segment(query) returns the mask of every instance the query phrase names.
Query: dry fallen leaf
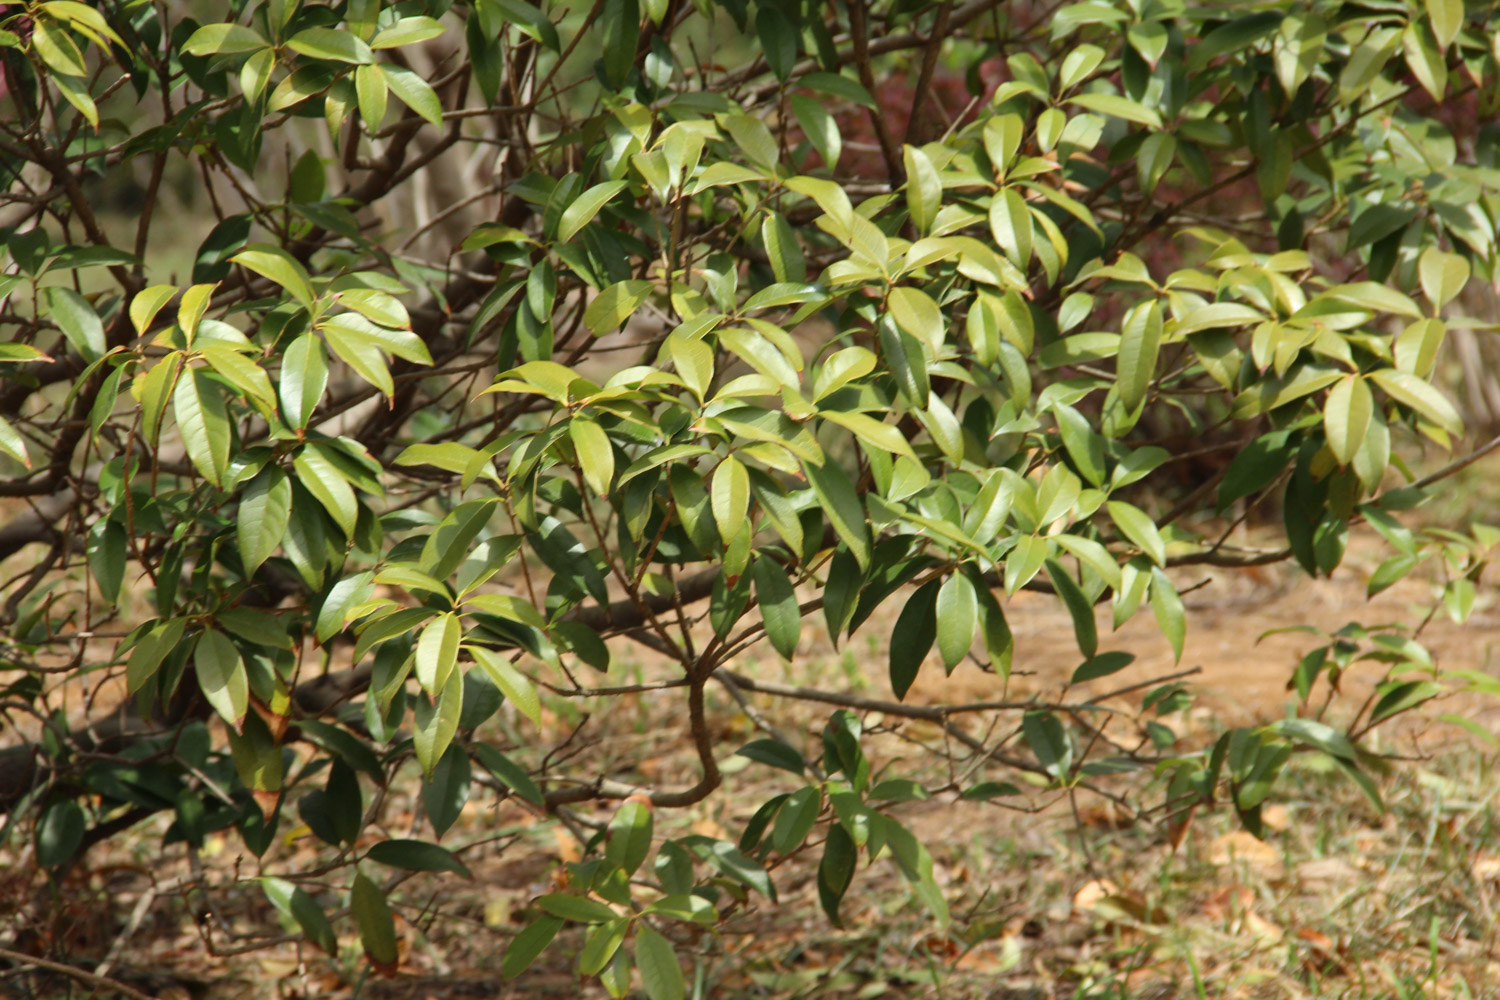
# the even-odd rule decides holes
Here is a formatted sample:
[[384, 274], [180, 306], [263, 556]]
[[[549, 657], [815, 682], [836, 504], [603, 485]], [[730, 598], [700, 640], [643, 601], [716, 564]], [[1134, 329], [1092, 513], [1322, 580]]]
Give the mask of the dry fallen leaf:
[[1220, 836], [1213, 841], [1210, 852], [1211, 861], [1218, 866], [1240, 864], [1248, 866], [1249, 870], [1269, 881], [1278, 880], [1285, 875], [1285, 867], [1281, 852], [1274, 847], [1256, 838], [1246, 831], [1240, 830]]

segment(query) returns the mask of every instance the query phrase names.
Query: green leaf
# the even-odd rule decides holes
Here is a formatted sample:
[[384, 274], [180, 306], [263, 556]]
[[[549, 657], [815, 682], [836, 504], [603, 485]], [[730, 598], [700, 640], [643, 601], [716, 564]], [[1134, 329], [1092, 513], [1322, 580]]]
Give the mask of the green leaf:
[[787, 744], [775, 739], [759, 739], [747, 744], [738, 751], [737, 755], [745, 757], [751, 760], [788, 771], [799, 776], [805, 773], [806, 763], [801, 754]]
[[76, 43], [67, 31], [46, 19], [32, 20], [32, 42], [35, 50], [47, 67], [55, 73], [69, 77], [85, 77], [88, 71], [84, 58]]
[[1101, 486], [1105, 483], [1106, 475], [1104, 439], [1092, 429], [1087, 418], [1070, 406], [1059, 403], [1052, 405], [1061, 437], [1069, 456], [1086, 479], [1095, 486]]
[[186, 622], [184, 618], [173, 618], [163, 622], [159, 622], [137, 641], [131, 652], [126, 668], [127, 693], [134, 694], [153, 678], [167, 656], [175, 650], [183, 634]]
[[1153, 520], [1143, 511], [1131, 504], [1121, 501], [1109, 501], [1107, 506], [1110, 516], [1123, 534], [1159, 566], [1166, 564], [1165, 544]]
[[102, 322], [88, 301], [72, 289], [53, 285], [43, 291], [48, 316], [64, 334], [69, 345], [88, 362], [93, 362], [102, 357], [108, 348]]
[[434, 705], [423, 699], [417, 699], [413, 737], [414, 748], [425, 775], [431, 778], [437, 764], [447, 751], [456, 732], [462, 711], [464, 682], [462, 673], [454, 668], [448, 672], [446, 682]]
[[558, 225], [558, 239], [563, 242], [571, 241], [576, 234], [595, 217], [602, 207], [618, 193], [626, 187], [626, 182], [622, 180], [606, 181], [594, 186], [581, 193], [563, 212]]
[[404, 47], [439, 37], [446, 31], [443, 25], [434, 18], [423, 15], [403, 17], [377, 33], [370, 41], [370, 47], [375, 50]]
[[871, 553], [871, 537], [863, 506], [852, 482], [841, 466], [829, 457], [821, 466], [805, 460], [801, 463], [803, 471], [821, 506], [838, 536], [848, 547], [862, 571], [869, 569]]
[[350, 898], [350, 909], [355, 918], [364, 951], [374, 964], [394, 970], [399, 960], [399, 954], [394, 920], [384, 893], [376, 884], [361, 872], [356, 872]]
[[681, 968], [671, 945], [662, 935], [642, 923], [637, 926], [635, 948], [636, 964], [641, 973], [643, 987], [649, 1000], [685, 1000], [685, 982]]
[[1323, 422], [1329, 446], [1340, 465], [1348, 465], [1361, 445], [1374, 409], [1373, 396], [1363, 378], [1352, 373], [1334, 384], [1328, 395], [1323, 412]]
[[449, 871], [460, 875], [467, 879], [472, 877], [470, 870], [450, 851], [436, 844], [412, 839], [389, 839], [373, 845], [367, 855], [368, 859], [393, 867], [416, 871]]
[[602, 902], [572, 893], [556, 892], [539, 897], [536, 901], [537, 906], [548, 914], [573, 922], [590, 924], [608, 922], [619, 916], [613, 908]]
[[779, 81], [785, 83], [794, 69], [798, 47], [798, 32], [784, 14], [774, 7], [764, 6], [757, 11], [756, 24], [757, 33], [767, 65]]
[[330, 589], [319, 610], [316, 622], [316, 635], [319, 643], [324, 643], [343, 630], [350, 610], [367, 601], [373, 593], [372, 582], [373, 573], [366, 571], [343, 578]]
[[1077, 584], [1061, 565], [1051, 559], [1045, 559], [1044, 564], [1055, 589], [1064, 602], [1072, 619], [1077, 645], [1086, 658], [1092, 658], [1097, 650], [1098, 640], [1092, 604]]
[[1033, 226], [1031, 213], [1023, 197], [1015, 188], [1006, 187], [992, 198], [989, 214], [991, 230], [997, 243], [1009, 259], [1024, 272], [1028, 266], [1032, 255], [1033, 239]]
[[87, 827], [87, 819], [80, 805], [72, 799], [62, 799], [51, 804], [38, 820], [35, 833], [37, 862], [48, 868], [57, 868], [69, 863], [82, 845]]
[[1186, 629], [1185, 611], [1181, 599], [1171, 581], [1159, 567], [1153, 567], [1150, 588], [1150, 603], [1159, 626], [1174, 650], [1174, 662], [1181, 661]]
[[1160, 116], [1156, 111], [1137, 102], [1121, 96], [1103, 93], [1083, 93], [1068, 99], [1066, 103], [1080, 106], [1088, 110], [1118, 118], [1154, 129], [1160, 130], [1163, 126]]
[[322, 341], [313, 334], [302, 334], [292, 341], [283, 354], [281, 371], [278, 382], [283, 415], [295, 431], [306, 427], [326, 388], [329, 374], [326, 349]]
[[1033, 753], [1047, 773], [1058, 779], [1065, 777], [1071, 768], [1072, 758], [1072, 744], [1061, 724], [1052, 713], [1035, 711], [1025, 713], [1022, 722], [1022, 734]]
[[745, 523], [748, 512], [750, 489], [749, 477], [745, 465], [732, 454], [724, 458], [716, 468], [712, 478], [710, 494], [712, 511], [721, 537], [727, 546]]
[[337, 955], [338, 951], [336, 935], [326, 915], [313, 898], [303, 889], [286, 880], [272, 877], [262, 877], [260, 881], [266, 897], [283, 916], [296, 922], [308, 940], [328, 955]]
[[613, 90], [623, 89], [635, 64], [640, 36], [640, 14], [637, 0], [605, 0], [600, 18], [602, 39], [594, 41], [597, 46], [602, 40], [602, 57], [603, 79], [606, 86]]
[[1463, 25], [1465, 16], [1463, 0], [1425, 0], [1425, 9], [1434, 35], [1440, 49], [1446, 50], [1454, 41]]
[[194, 653], [194, 665], [199, 687], [211, 707], [235, 730], [239, 730], [248, 707], [249, 699], [248, 676], [243, 662], [237, 649], [228, 637], [216, 629], [207, 629], [199, 636]]
[[536, 918], [511, 939], [501, 962], [501, 974], [507, 979], [513, 979], [528, 968], [552, 941], [565, 922], [562, 918], [549, 915]]
[[906, 201], [912, 222], [920, 234], [929, 233], [941, 205], [942, 195], [942, 183], [937, 171], [930, 158], [921, 149], [908, 145], [903, 148], [903, 158], [906, 175]]
[[[792, 95], [787, 99], [799, 125], [822, 159], [825, 165], [832, 169], [836, 168], [842, 152], [842, 136], [837, 122], [824, 106], [814, 99], [800, 95]], [[792, 280], [784, 277], [777, 280]]]
[[766, 634], [773, 647], [785, 659], [790, 660], [794, 657], [801, 630], [801, 612], [794, 589], [786, 572], [778, 562], [768, 556], [761, 556], [755, 559], [752, 568], [757, 603], [761, 612]]
[[181, 51], [192, 56], [203, 56], [247, 53], [270, 47], [267, 40], [251, 28], [235, 24], [206, 24], [192, 33], [183, 45]]
[[892, 689], [898, 699], [904, 700], [937, 636], [936, 603], [940, 582], [932, 579], [917, 589], [907, 601], [892, 631], [889, 653], [889, 675]]
[[617, 282], [603, 289], [585, 309], [584, 322], [587, 329], [596, 336], [601, 336], [616, 329], [624, 323], [645, 300], [654, 286], [650, 281], [633, 279]]
[[418, 640], [416, 650], [415, 673], [424, 691], [435, 697], [444, 690], [455, 672], [458, 650], [463, 631], [458, 616], [450, 611], [437, 616], [425, 626]]
[[1428, 383], [1412, 374], [1391, 369], [1378, 369], [1370, 373], [1369, 378], [1392, 398], [1415, 411], [1442, 429], [1454, 435], [1462, 434], [1462, 421], [1456, 409], [1440, 392]]
[[312, 27], [300, 31], [287, 40], [284, 46], [294, 52], [312, 58], [358, 64], [371, 62], [373, 58], [369, 45], [351, 33], [323, 27]]
[[472, 743], [472, 751], [476, 759], [497, 779], [513, 791], [525, 801], [538, 806], [543, 805], [545, 800], [542, 794], [525, 770], [516, 764], [501, 752], [482, 742]]
[[281, 287], [305, 308], [312, 309], [314, 299], [310, 279], [303, 265], [281, 248], [266, 244], [249, 244], [246, 248], [228, 259], [272, 281]]
[[300, 482], [328, 512], [347, 538], [352, 538], [358, 516], [358, 504], [353, 490], [323, 445], [309, 442], [303, 446], [294, 458], [294, 469]]
[[126, 568], [127, 556], [127, 542], [125, 529], [114, 520], [100, 520], [89, 530], [86, 548], [86, 553], [94, 580], [107, 604], [113, 606], [117, 603]]
[[[889, 303], [891, 315], [901, 328], [919, 340], [935, 354], [939, 353], [944, 340], [944, 321], [939, 307], [926, 292], [911, 286], [899, 286], [890, 290]], [[913, 358], [914, 364], [920, 360]]]
[[946, 670], [951, 673], [968, 654], [972, 645], [978, 618], [978, 601], [973, 582], [962, 572], [954, 572], [948, 576], [937, 593], [935, 611], [937, 627], [937, 645]]
[[613, 447], [606, 433], [598, 423], [586, 417], [576, 416], [567, 423], [568, 434], [574, 445], [585, 483], [601, 497], [608, 495], [614, 474], [615, 456]]
[[1077, 684], [1111, 675], [1126, 667], [1136, 659], [1134, 654], [1118, 651], [1108, 651], [1090, 657], [1076, 668], [1069, 683]]
[[857, 848], [853, 840], [840, 824], [829, 827], [817, 876], [820, 904], [834, 926], [842, 927], [839, 911], [841, 901], [852, 882], [857, 864]]
[[1424, 295], [1429, 299], [1435, 312], [1453, 300], [1463, 289], [1469, 280], [1471, 267], [1467, 259], [1457, 254], [1447, 253], [1430, 246], [1419, 258], [1419, 276]]
[[220, 486], [228, 466], [231, 446], [232, 426], [219, 385], [200, 368], [190, 368], [182, 373], [173, 394], [174, 415], [181, 431], [188, 456], [201, 475], [216, 486]]
[[515, 707], [535, 725], [541, 725], [539, 697], [532, 682], [517, 670], [507, 659], [486, 648], [470, 645], [465, 647], [495, 685]]
[[357, 104], [367, 130], [374, 132], [380, 128], [386, 116], [388, 104], [387, 95], [389, 89], [384, 75], [378, 66], [371, 64], [358, 66], [355, 71], [354, 76]]
[[[472, 768], [467, 754], [461, 746], [450, 744], [444, 750], [437, 762], [430, 770], [422, 790], [424, 809], [437, 836], [441, 837], [456, 822], [469, 798], [472, 781]], [[456, 671], [451, 682], [462, 689], [462, 679]]]
[[0, 418], [0, 453], [7, 455], [28, 469], [32, 468], [32, 463], [24, 439], [8, 420]]
[[413, 111], [433, 125], [442, 125], [442, 106], [438, 95], [428, 82], [413, 71], [381, 62], [379, 69], [391, 91]]
[[650, 851], [653, 832], [653, 822], [652, 809], [648, 801], [627, 800], [618, 810], [609, 825], [605, 847], [605, 856], [608, 861], [621, 869], [628, 875], [632, 875], [641, 867]]
[[1127, 315], [1123, 323], [1117, 365], [1119, 395], [1124, 408], [1132, 411], [1143, 402], [1155, 373], [1163, 328], [1163, 318], [1160, 304], [1156, 299], [1136, 305]]
[[787, 797], [778, 811], [771, 838], [773, 846], [778, 853], [786, 855], [801, 847], [817, 821], [822, 802], [819, 790], [812, 786], [804, 786]]

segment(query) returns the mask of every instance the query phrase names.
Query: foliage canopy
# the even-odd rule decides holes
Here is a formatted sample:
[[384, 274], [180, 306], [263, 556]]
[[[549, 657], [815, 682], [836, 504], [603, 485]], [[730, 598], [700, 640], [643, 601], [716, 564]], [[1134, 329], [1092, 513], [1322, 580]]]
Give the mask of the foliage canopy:
[[[1451, 0], [1190, 5], [1164, 0], [1065, 3], [718, 0], [234, 2], [222, 23], [198, 23], [181, 3], [48, 1], [0, 7], [6, 110], [1, 126], [0, 495], [8, 499], [3, 711], [32, 741], [0, 758], [6, 836], [60, 874], [91, 844], [162, 812], [170, 844], [233, 828], [262, 866], [244, 873], [313, 945], [334, 952], [336, 920], [353, 920], [375, 968], [395, 970], [401, 871], [467, 871], [458, 846], [438, 843], [482, 785], [600, 834], [503, 956], [506, 974], [519, 974], [569, 921], [591, 926], [577, 966], [620, 996], [636, 977], [652, 1000], [682, 997], [678, 925], [714, 925], [751, 893], [776, 900], [768, 858], [817, 851], [819, 895], [831, 921], [863, 862], [889, 856], [939, 923], [950, 919], [926, 849], [900, 820], [900, 802], [946, 794], [1004, 804], [1023, 791], [1090, 788], [1178, 826], [1195, 806], [1227, 802], [1250, 827], [1292, 752], [1325, 753], [1379, 800], [1361, 739], [1373, 725], [1451, 689], [1494, 686], [1488, 678], [1441, 671], [1407, 633], [1348, 625], [1296, 667], [1299, 697], [1362, 655], [1392, 668], [1374, 703], [1338, 729], [1315, 710], [1191, 749], [1155, 720], [1132, 745], [1107, 734], [1088, 690], [1009, 704], [906, 705], [917, 673], [971, 662], [998, 675], [1043, 655], [1011, 637], [1005, 601], [1023, 587], [1051, 595], [1071, 614], [1078, 648], [1069, 688], [1116, 674], [1134, 659], [1103, 633], [1148, 608], [1180, 657], [1189, 621], [1173, 568], [1296, 562], [1310, 575], [1335, 572], [1352, 522], [1369, 522], [1391, 546], [1372, 593], [1433, 558], [1455, 616], [1467, 615], [1494, 531], [1415, 533], [1397, 517], [1463, 461], [1415, 483], [1398, 455], [1416, 441], [1451, 448], [1461, 416], [1432, 381], [1455, 301], [1473, 277], [1493, 281], [1500, 188], [1496, 159], [1497, 46], [1491, 6]], [[789, 775], [734, 841], [659, 833], [658, 813], [704, 800], [724, 781], [707, 692], [740, 701], [813, 700], [836, 709], [807, 746], [751, 708], [765, 734], [737, 752]], [[701, 769], [684, 785], [655, 787], [574, 769], [546, 705], [647, 692], [693, 742]], [[737, 672], [734, 661], [760, 642], [792, 660], [817, 619], [840, 642], [894, 602], [887, 699], [785, 686]], [[928, 788], [873, 764], [860, 741], [869, 712], [943, 726], [961, 779]], [[379, 816], [385, 789], [420, 772], [428, 835], [389, 838]], [[325, 844], [327, 864], [308, 874], [278, 861], [274, 834], [300, 820]], [[633, 684], [606, 672], [631, 640], [674, 665], [661, 679]], [[1283, 547], [1246, 550], [1224, 526], [1259, 510], [1280, 518]], [[1146, 699], [1160, 713], [1181, 705], [1181, 686], [1163, 682]], [[122, 697], [120, 708], [84, 721], [67, 706]], [[605, 823], [580, 807], [619, 802]]]

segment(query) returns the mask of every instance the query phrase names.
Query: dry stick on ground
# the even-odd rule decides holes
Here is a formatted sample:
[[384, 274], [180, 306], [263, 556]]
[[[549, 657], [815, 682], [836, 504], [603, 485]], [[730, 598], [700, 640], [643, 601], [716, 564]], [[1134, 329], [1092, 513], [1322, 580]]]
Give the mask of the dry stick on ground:
[[0, 960], [6, 960], [22, 966], [30, 966], [59, 974], [90, 985], [98, 989], [110, 990], [137, 1000], [160, 1000], [152, 995], [140, 991], [116, 980], [63, 963], [37, 957], [5, 948], [0, 948]]

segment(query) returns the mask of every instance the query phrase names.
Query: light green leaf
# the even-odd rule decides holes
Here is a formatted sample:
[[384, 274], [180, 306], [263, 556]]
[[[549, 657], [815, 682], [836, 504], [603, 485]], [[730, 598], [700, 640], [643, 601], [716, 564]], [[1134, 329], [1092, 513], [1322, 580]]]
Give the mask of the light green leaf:
[[571, 241], [576, 234], [593, 219], [604, 205], [627, 186], [623, 179], [605, 182], [594, 186], [581, 193], [563, 212], [558, 227], [558, 239], [563, 242]]
[[1163, 318], [1159, 301], [1151, 300], [1134, 306], [1124, 319], [1117, 363], [1119, 396], [1126, 409], [1132, 411], [1144, 400], [1155, 373], [1163, 327]]
[[448, 672], [446, 682], [436, 700], [436, 705], [431, 705], [424, 699], [417, 699], [413, 737], [414, 749], [425, 776], [430, 780], [437, 765], [448, 749], [457, 730], [462, 711], [464, 680], [461, 670], [453, 669]]
[[1425, 7], [1432, 30], [1440, 49], [1446, 50], [1453, 42], [1463, 25], [1465, 13], [1463, 0], [1425, 0]]
[[1141, 509], [1131, 504], [1121, 501], [1108, 501], [1107, 506], [1109, 514], [1123, 534], [1159, 566], [1165, 564], [1165, 544], [1153, 520]]
[[412, 110], [433, 125], [442, 125], [442, 106], [438, 95], [427, 81], [413, 71], [383, 63], [378, 65], [390, 90]]
[[236, 54], [252, 52], [269, 47], [269, 41], [252, 29], [241, 25], [224, 23], [206, 25], [197, 29], [182, 46], [182, 51], [186, 54], [199, 57], [218, 54]]
[[940, 309], [930, 295], [918, 288], [911, 286], [898, 286], [890, 290], [888, 302], [891, 314], [900, 327], [921, 341], [935, 356], [940, 354], [944, 338], [944, 323]]
[[355, 64], [372, 62], [373, 56], [369, 45], [350, 32], [322, 27], [311, 27], [298, 32], [285, 43], [286, 47], [299, 54], [317, 59], [323, 59]]
[[622, 805], [609, 825], [605, 849], [606, 859], [630, 875], [635, 873], [644, 862], [650, 850], [653, 832], [653, 819], [651, 805], [647, 802], [631, 800]]
[[750, 487], [748, 473], [744, 464], [732, 454], [725, 457], [716, 468], [712, 477], [710, 494], [712, 511], [722, 539], [727, 546], [744, 525], [748, 514]]
[[969, 653], [978, 619], [978, 600], [972, 581], [962, 572], [954, 572], [944, 582], [936, 597], [937, 645], [946, 670], [950, 673]]
[[11, 423], [0, 417], [0, 453], [7, 455], [27, 468], [32, 468], [32, 463], [26, 446], [25, 439], [19, 434]]
[[1370, 373], [1369, 378], [1392, 398], [1416, 411], [1437, 426], [1454, 435], [1462, 434], [1462, 420], [1454, 406], [1433, 386], [1412, 374], [1391, 369], [1380, 369]]
[[348, 538], [352, 538], [358, 516], [358, 505], [353, 489], [325, 450], [325, 446], [315, 443], [307, 443], [294, 457], [294, 467], [300, 482], [322, 505]]
[[1323, 412], [1323, 422], [1329, 446], [1340, 465], [1348, 465], [1360, 447], [1369, 424], [1374, 408], [1373, 396], [1363, 378], [1354, 373], [1340, 380], [1330, 389]]
[[535, 725], [541, 725], [539, 697], [534, 684], [505, 658], [490, 650], [479, 646], [469, 645], [464, 647], [511, 704]]
[[942, 201], [942, 182], [931, 160], [921, 149], [908, 145], [903, 148], [903, 158], [906, 175], [906, 200], [911, 220], [919, 233], [925, 234], [930, 231]]
[[992, 198], [989, 215], [991, 230], [996, 241], [1009, 259], [1024, 272], [1028, 266], [1032, 255], [1033, 239], [1033, 229], [1032, 216], [1024, 198], [1015, 188], [1006, 187]]
[[88, 362], [92, 362], [103, 356], [108, 348], [101, 320], [88, 300], [72, 289], [59, 286], [45, 288], [43, 295], [49, 317], [62, 331], [70, 346]]
[[1463, 289], [1469, 280], [1471, 268], [1467, 259], [1457, 254], [1444, 252], [1434, 247], [1430, 247], [1424, 251], [1419, 259], [1419, 273], [1422, 289], [1432, 306], [1434, 313], [1454, 299]]
[[386, 116], [388, 104], [388, 88], [385, 77], [380, 68], [372, 64], [358, 66], [354, 73], [355, 88], [357, 104], [366, 129], [373, 133], [380, 128]]
[[458, 650], [463, 631], [458, 616], [451, 612], [445, 612], [435, 618], [424, 627], [417, 641], [415, 669], [417, 678], [423, 689], [434, 697], [445, 688], [456, 668]]
[[192, 368], [183, 372], [173, 394], [174, 415], [181, 431], [188, 456], [201, 475], [216, 486], [221, 485], [229, 463], [232, 427], [219, 385], [200, 368]]
[[279, 390], [284, 418], [295, 431], [305, 428], [327, 385], [329, 373], [326, 348], [319, 338], [310, 333], [299, 335], [284, 351], [279, 381]]
[[598, 423], [586, 417], [576, 416], [568, 421], [567, 430], [576, 452], [584, 478], [589, 487], [601, 496], [607, 496], [614, 473], [615, 459], [613, 447], [606, 433]]
[[1088, 110], [1111, 116], [1159, 130], [1164, 126], [1157, 112], [1123, 96], [1101, 93], [1084, 93], [1068, 99], [1066, 103], [1080, 106]]
[[635, 954], [636, 964], [641, 973], [643, 987], [649, 1000], [685, 1000], [685, 982], [682, 971], [671, 945], [663, 936], [645, 924], [639, 924], [636, 931]]
[[86, 76], [88, 71], [82, 54], [72, 36], [63, 28], [47, 19], [32, 20], [32, 41], [35, 51], [50, 70], [63, 76], [78, 78]]
[[394, 919], [384, 893], [376, 884], [361, 872], [356, 872], [350, 897], [350, 908], [359, 929], [361, 944], [369, 959], [378, 965], [394, 969], [399, 961], [399, 952]]
[[267, 465], [250, 483], [241, 499], [237, 519], [237, 542], [246, 577], [253, 577], [256, 570], [280, 546], [288, 525], [292, 501], [292, 490], [290, 481], [284, 472], [274, 465]]
[[240, 728], [249, 704], [248, 676], [238, 650], [227, 636], [215, 629], [208, 629], [199, 637], [194, 654], [194, 666], [199, 686], [205, 698], [223, 720], [236, 730]]
[[653, 287], [651, 281], [632, 279], [615, 283], [603, 289], [586, 308], [584, 316], [585, 326], [596, 336], [601, 336], [616, 329], [624, 323], [646, 299]]
[[430, 16], [418, 15], [404, 17], [378, 32], [370, 41], [370, 48], [376, 50], [401, 47], [415, 44], [441, 36], [446, 31], [440, 22]]
[[308, 309], [312, 308], [314, 298], [309, 277], [303, 265], [281, 248], [266, 244], [252, 244], [230, 258], [231, 262], [236, 263], [278, 284], [303, 306]]

